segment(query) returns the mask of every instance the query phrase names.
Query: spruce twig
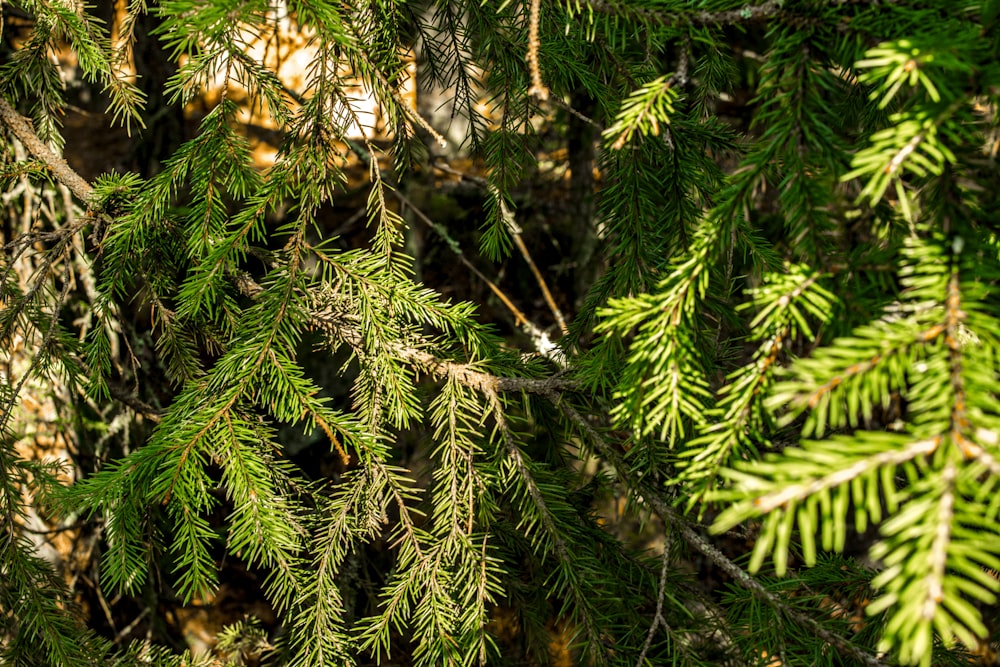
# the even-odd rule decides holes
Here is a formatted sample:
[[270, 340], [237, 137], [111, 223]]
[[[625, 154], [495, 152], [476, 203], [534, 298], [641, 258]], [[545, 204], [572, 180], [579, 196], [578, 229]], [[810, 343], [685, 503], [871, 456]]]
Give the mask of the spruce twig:
[[652, 644], [657, 628], [662, 625], [669, 634], [670, 628], [663, 615], [663, 607], [667, 589], [667, 578], [670, 562], [670, 547], [669, 540], [665, 540], [661, 561], [661, 570], [658, 588], [656, 610], [640, 654], [636, 662], [636, 667], [641, 667], [645, 664], [646, 656]]
[[498, 285], [487, 277], [467, 259], [457, 243], [440, 224], [433, 221], [407, 197], [394, 189], [393, 196], [397, 199], [414, 213], [420, 221], [443, 238], [464, 266], [486, 285], [495, 294], [514, 317], [516, 326], [523, 326], [533, 333], [540, 330], [513, 302], [510, 297], [503, 292]]
[[677, 513], [662, 493], [647, 482], [636, 477], [629, 466], [600, 433], [557, 391], [551, 391], [544, 394], [550, 403], [559, 410], [587, 436], [598, 452], [608, 461], [627, 487], [666, 524], [677, 530], [689, 545], [704, 555], [739, 584], [785, 616], [808, 630], [832, 646], [840, 653], [862, 662], [870, 667], [889, 667], [889, 665], [845, 638], [824, 627], [813, 618], [789, 606], [692, 528], [687, 519]]

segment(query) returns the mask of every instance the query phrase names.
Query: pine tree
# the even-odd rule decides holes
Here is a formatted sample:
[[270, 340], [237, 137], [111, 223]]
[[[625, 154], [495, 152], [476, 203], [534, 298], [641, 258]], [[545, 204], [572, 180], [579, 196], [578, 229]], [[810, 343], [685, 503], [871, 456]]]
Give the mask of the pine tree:
[[[865, 2], [852, 0], [504, 2], [131, 2], [107, 25], [80, 3], [4, 2], [0, 103], [4, 218], [0, 324], [6, 357], [0, 396], [0, 660], [5, 664], [110, 664], [455, 665], [544, 663], [558, 634], [577, 664], [964, 664], [991, 641], [1000, 566], [1000, 382], [999, 285], [1000, 1]], [[41, 553], [36, 514], [93, 540], [101, 591], [160, 615], [163, 601], [209, 602], [234, 563], [257, 579], [276, 622], [245, 619], [219, 632], [214, 656], [185, 653], [148, 622], [147, 641], [98, 629], [75, 587]], [[208, 105], [190, 135], [141, 170], [94, 164], [99, 176], [87, 181], [64, 161], [61, 117], [82, 90], [105, 104], [107, 123], [128, 131], [147, 155], [162, 132], [146, 128], [199, 102]], [[553, 269], [537, 261], [542, 215], [558, 219], [558, 151], [569, 147], [569, 197], [567, 263], [599, 261], [598, 277], [577, 300], [552, 288]], [[72, 484], [58, 464], [25, 457], [25, 405], [46, 385], [65, 397], [61, 427], [77, 441]], [[418, 227], [479, 284], [479, 303], [453, 298], [451, 286], [423, 284]], [[403, 97], [416, 52], [422, 86], [450, 90], [449, 109], [464, 134], [459, 148]], [[290, 22], [314, 55], [298, 89], [289, 86], [252, 45], [276, 40]], [[175, 69], [163, 89], [144, 89], [129, 65], [151, 39]], [[351, 164], [365, 167], [364, 212], [340, 239], [325, 222], [352, 191]], [[266, 119], [280, 139], [273, 167], [254, 165], [247, 115]], [[475, 194], [478, 218], [457, 217], [458, 189], [427, 192], [456, 172]], [[359, 83], [378, 104], [386, 142], [366, 132], [356, 94]], [[514, 261], [529, 278], [511, 292], [491, 278]], [[704, 561], [723, 574], [725, 584], [698, 581]], [[548, 183], [548, 202], [526, 196], [534, 180]], [[579, 266], [565, 285], [588, 284], [593, 267]]]

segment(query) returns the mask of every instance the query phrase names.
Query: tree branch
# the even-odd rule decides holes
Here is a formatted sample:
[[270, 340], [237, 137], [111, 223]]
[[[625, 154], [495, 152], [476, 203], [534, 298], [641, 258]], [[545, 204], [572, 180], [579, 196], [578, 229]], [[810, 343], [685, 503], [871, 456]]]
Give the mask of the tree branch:
[[[651, 24], [667, 27], [677, 27], [686, 25], [697, 26], [720, 26], [740, 24], [791, 13], [784, 7], [786, 0], [770, 0], [754, 5], [746, 5], [738, 9], [715, 11], [666, 12], [632, 6], [613, 0], [587, 0], [586, 5], [595, 12], [620, 17], [634, 17]], [[838, 6], [862, 3], [866, 0], [831, 0], [830, 6]], [[885, 0], [886, 4], [894, 4], [896, 0]]]
[[[396, 343], [388, 345], [386, 351], [414, 367], [436, 377], [453, 379], [463, 385], [484, 393], [523, 391], [541, 395], [549, 391], [574, 390], [579, 384], [558, 374], [545, 378], [508, 377], [477, 370], [471, 365], [440, 358], [419, 348]], [[329, 308], [312, 310], [311, 317], [313, 326], [343, 341], [355, 350], [365, 350], [365, 342], [359, 324], [352, 322], [350, 314], [337, 312]], [[250, 295], [261, 289], [247, 277], [243, 275], [241, 290]]]
[[827, 629], [813, 618], [791, 607], [785, 603], [693, 529], [688, 521], [676, 511], [657, 489], [643, 480], [637, 478], [615, 450], [591, 424], [555, 390], [545, 393], [546, 398], [585, 433], [599, 453], [613, 466], [615, 472], [628, 488], [666, 524], [677, 530], [688, 544], [704, 555], [718, 567], [761, 600], [794, 622], [808, 629], [843, 655], [851, 657], [871, 667], [888, 667], [888, 665], [842, 636]]
[[27, 149], [34, 156], [46, 164], [58, 181], [68, 187], [76, 197], [86, 204], [89, 200], [93, 192], [92, 186], [71, 168], [65, 159], [53, 152], [37, 135], [31, 126], [29, 121], [16, 112], [4, 98], [0, 97], [0, 119]]

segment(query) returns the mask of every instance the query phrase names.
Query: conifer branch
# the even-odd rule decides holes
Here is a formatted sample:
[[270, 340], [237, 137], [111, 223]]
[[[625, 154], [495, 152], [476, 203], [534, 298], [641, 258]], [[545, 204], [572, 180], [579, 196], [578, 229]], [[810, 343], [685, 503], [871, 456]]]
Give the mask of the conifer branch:
[[877, 657], [865, 651], [847, 639], [825, 628], [813, 618], [787, 605], [775, 594], [767, 589], [751, 575], [740, 567], [693, 529], [688, 520], [676, 512], [660, 490], [643, 480], [638, 479], [629, 466], [605, 438], [555, 389], [544, 394], [548, 401], [561, 412], [584, 433], [600, 455], [610, 463], [615, 473], [636, 496], [646, 505], [667, 525], [678, 531], [687, 543], [706, 557], [743, 587], [791, 620], [809, 630], [835, 648], [841, 654], [858, 660], [871, 667], [890, 667]]
[[936, 512], [936, 523], [930, 550], [930, 567], [926, 577], [927, 582], [925, 596], [921, 610], [921, 614], [926, 621], [933, 620], [938, 606], [944, 601], [944, 585], [949, 558], [948, 552], [952, 542], [952, 532], [954, 516], [955, 495], [956, 491], [954, 483], [959, 471], [952, 462], [943, 467], [941, 478], [943, 489]]
[[714, 12], [705, 10], [681, 13], [670, 13], [639, 7], [627, 6], [614, 0], [587, 0], [586, 5], [595, 11], [613, 16], [634, 15], [647, 22], [666, 27], [673, 27], [683, 25], [711, 25], [718, 26], [744, 23], [777, 15], [782, 11], [785, 4], [783, 0], [772, 0], [756, 5], [748, 5], [740, 9], [729, 10]]
[[778, 490], [757, 497], [753, 502], [759, 512], [766, 513], [785, 506], [791, 502], [803, 500], [820, 492], [840, 486], [871, 471], [887, 466], [896, 466], [933, 453], [942, 442], [941, 435], [929, 438], [916, 440], [902, 447], [891, 449], [865, 458], [852, 465], [833, 469], [829, 474], [812, 479], [805, 478], [799, 483], [786, 483]]
[[494, 418], [497, 422], [508, 457], [514, 462], [515, 468], [521, 477], [530, 496], [538, 510], [543, 526], [555, 545], [555, 549], [558, 559], [564, 562], [568, 561], [568, 550], [565, 542], [557, 528], [557, 523], [548, 507], [547, 503], [531, 473], [528, 469], [523, 456], [512, 435], [502, 405], [495, 390], [486, 390], [486, 395]]
[[179, 446], [181, 453], [178, 458], [173, 475], [161, 502], [164, 506], [169, 504], [175, 487], [183, 471], [185, 462], [196, 446], [211, 430], [220, 420], [229, 419], [229, 413], [240, 396], [240, 392], [232, 391], [232, 395], [220, 409], [216, 410], [209, 420], [193, 436]]
[[[564, 389], [572, 387], [574, 383], [558, 378], [541, 379], [506, 377], [500, 377], [474, 370], [469, 366], [441, 359], [420, 350], [401, 346], [395, 350], [400, 356], [428, 372], [439, 377], [452, 377], [461, 383], [484, 392], [493, 391], [527, 391], [531, 393], [540, 393], [552, 388]], [[41, 141], [24, 119], [11, 108], [4, 99], [0, 98], [0, 117], [33, 154], [49, 166], [54, 176], [84, 202], [88, 202], [93, 192], [93, 187]], [[313, 313], [316, 323], [335, 331], [354, 347], [360, 348], [363, 339], [359, 331], [346, 329], [338, 319], [332, 319], [322, 313]], [[530, 321], [496, 287], [495, 292], [501, 297], [519, 320], [530, 326]], [[246, 283], [241, 277], [242, 289], [252, 296], [262, 291], [258, 285]], [[395, 194], [415, 211], [420, 211], [400, 193]], [[143, 414], [156, 418], [155, 411], [142, 410]], [[554, 304], [543, 282], [548, 301]], [[480, 277], [488, 284], [493, 284], [480, 273]], [[565, 324], [559, 316], [561, 326], [565, 331]], [[554, 313], [561, 315], [556, 307]], [[433, 224], [428, 218], [425, 223]], [[388, 86], [388, 82], [383, 80], [383, 84]]]
[[[136, 117], [143, 98], [123, 77], [128, 53], [140, 54], [142, 0], [131, 0], [116, 43], [76, 5], [39, 4], [31, 34], [5, 65], [0, 120], [15, 154], [0, 156], [3, 207], [20, 234], [6, 240], [0, 339], [23, 332], [37, 352], [0, 384], [1, 431], [29, 377], [60, 366], [99, 416], [118, 411], [114, 423], [90, 426], [90, 411], [73, 423], [129, 444], [125, 458], [80, 455], [81, 479], [66, 491], [65, 508], [101, 518], [105, 584], [135, 596], [160, 554], [172, 560], [182, 596], [224, 580], [215, 549], [267, 572], [260, 588], [289, 634], [283, 660], [300, 664], [351, 663], [360, 649], [425, 666], [508, 658], [503, 636], [491, 647], [488, 606], [503, 595], [521, 615], [525, 637], [557, 615], [586, 647], [580, 662], [695, 662], [710, 630], [680, 626], [685, 610], [719, 631], [733, 651], [768, 649], [786, 663], [807, 653], [874, 667], [884, 659], [836, 615], [755, 573], [769, 556], [780, 577], [792, 552], [817, 563], [817, 545], [837, 551], [853, 528], [878, 527], [881, 537], [870, 552], [883, 571], [797, 569], [807, 593], [850, 583], [885, 591], [867, 607], [884, 650], [908, 665], [950, 657], [988, 633], [978, 603], [1000, 592], [986, 569], [1000, 567], [1000, 524], [991, 495], [1000, 476], [1000, 342], [995, 293], [1000, 280], [997, 236], [985, 232], [1000, 189], [981, 158], [996, 125], [995, 56], [981, 41], [995, 31], [995, 16], [947, 4], [840, 0], [689, 3], [586, 0], [578, 5], [526, 0], [495, 10], [477, 3], [299, 4], [284, 13], [255, 5], [162, 8], [158, 39], [181, 68], [165, 87], [186, 105], [215, 78], [222, 92], [191, 141], [155, 157], [163, 169], [149, 179], [112, 170], [89, 185], [42, 138], [57, 137], [65, 80], [47, 55], [60, 39], [74, 51], [86, 91], [111, 98], [108, 116]], [[517, 247], [554, 322], [565, 335], [566, 319], [519, 226], [512, 198], [537, 172], [541, 147], [593, 141], [591, 126], [609, 125], [597, 164], [600, 229], [587, 228], [581, 259], [597, 244], [605, 267], [570, 335], [578, 355], [566, 359], [524, 313], [521, 294], [501, 290], [448, 233], [395, 188], [354, 95], [361, 89], [380, 104], [399, 167], [426, 168], [431, 162], [415, 135], [443, 136], [400, 95], [410, 47], [420, 48], [421, 82], [456, 93], [449, 109], [469, 120], [465, 144], [490, 173], [480, 196], [488, 217], [481, 248], [498, 259]], [[557, 370], [516, 354], [476, 317], [476, 305], [417, 283], [401, 250], [404, 224], [393, 198], [437, 232], [497, 298]], [[668, 543], [657, 573], [615, 529], [588, 515], [607, 472], [635, 511], [726, 573], [752, 605], [683, 604]], [[4, 656], [32, 649], [34, 618], [47, 627], [52, 662], [99, 663], [74, 656], [64, 591], [46, 584], [46, 567], [15, 539], [0, 571], [23, 575], [0, 593], [19, 627]], [[367, 203], [370, 244], [325, 227], [346, 178], [344, 143], [371, 169]], [[19, 485], [57, 486], [53, 468], [11, 458], [12, 436], [0, 441], [0, 486], [7, 537], [18, 537]], [[767, 511], [746, 569], [687, 513], [706, 506], [720, 511], [711, 530], [720, 532]], [[287, 22], [312, 35], [302, 95], [289, 89], [270, 55]], [[281, 143], [274, 168], [259, 170], [240, 131], [245, 102], [268, 115]], [[140, 357], [171, 382], [162, 412], [138, 367]], [[132, 296], [153, 313], [128, 327], [117, 306]], [[246, 637], [264, 638], [261, 627], [224, 631], [220, 656]], [[573, 485], [590, 453], [604, 463], [584, 489]], [[627, 456], [598, 426], [608, 420], [630, 438]], [[111, 631], [131, 624], [97, 592]], [[546, 101], [572, 115], [570, 125], [536, 115]], [[315, 368], [337, 358], [346, 364], [338, 379]], [[121, 433], [138, 413], [158, 427]], [[559, 233], [579, 230], [571, 208], [559, 221]], [[589, 106], [585, 116], [565, 101], [570, 90]], [[129, 361], [136, 370], [136, 397], [125, 383]], [[291, 441], [278, 424], [309, 431]], [[325, 467], [302, 465], [321, 449]], [[167, 649], [142, 654], [177, 663]], [[155, 93], [149, 118], [166, 111]], [[319, 338], [316, 359], [301, 344]], [[31, 106], [34, 125], [14, 112]]]
[[[33, 155], [47, 165], [59, 185], [73, 193], [86, 207], [92, 204], [93, 187], [74, 170], [64, 159], [49, 148], [36, 134], [29, 121], [16, 112], [4, 98], [0, 96], [0, 119], [27, 149]], [[83, 274], [82, 281], [92, 302], [97, 294], [92, 276], [87, 273], [87, 267], [83, 264], [81, 243], [75, 238], [88, 222], [87, 216], [76, 220], [71, 207], [67, 201], [68, 224], [51, 232], [28, 232], [7, 244], [15, 247], [17, 252], [23, 252], [35, 241], [56, 243], [54, 250], [73, 238], [73, 247], [76, 253], [75, 264], [79, 273]], [[52, 265], [52, 258], [47, 256], [32, 288], [32, 292], [41, 288]], [[113, 307], [113, 312], [117, 314], [117, 308]], [[63, 190], [65, 200], [67, 191]], [[27, 303], [28, 297], [21, 302]]]
[[[510, 430], [504, 410], [496, 391], [487, 391], [486, 395], [494, 418], [498, 425], [508, 457], [513, 461], [515, 469], [526, 489], [536, 509], [545, 533], [553, 544], [558, 566], [572, 572], [576, 567], [558, 521], [550, 509], [540, 488]], [[593, 602], [586, 594], [582, 586], [568, 583], [567, 588], [585, 625], [588, 639], [594, 646], [605, 648], [602, 633], [607, 634], [610, 630], [599, 628], [591, 611]]]

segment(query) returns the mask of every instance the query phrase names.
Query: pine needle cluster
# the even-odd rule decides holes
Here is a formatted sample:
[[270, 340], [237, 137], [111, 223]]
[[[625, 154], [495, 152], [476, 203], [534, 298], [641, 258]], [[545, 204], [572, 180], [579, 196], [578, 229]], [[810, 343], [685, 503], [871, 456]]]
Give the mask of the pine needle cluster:
[[[26, 375], [0, 384], [0, 659], [7, 664], [360, 664], [473, 665], [547, 661], [557, 627], [577, 664], [959, 664], [991, 641], [990, 617], [1000, 591], [1000, 361], [999, 2], [991, 0], [905, 2], [605, 0], [481, 3], [180, 0], [130, 3], [110, 28], [73, 3], [4, 2], [28, 36], [0, 44], [0, 177], [6, 215], [0, 271], [0, 341], [29, 341], [35, 356]], [[581, 124], [596, 131], [596, 221], [578, 228], [600, 240], [602, 272], [570, 319], [558, 348], [521, 349], [482, 319], [485, 308], [424, 285], [405, 247], [417, 212], [405, 189], [436, 167], [433, 144], [448, 141], [401, 95], [414, 51], [423, 83], [452, 90], [454, 116], [467, 128], [463, 149], [481, 169], [482, 217], [474, 234], [431, 221], [461, 257], [457, 236], [477, 239], [482, 257], [498, 263], [525, 247], [518, 206], [544, 155]], [[124, 642], [88, 629], [66, 583], [39, 554], [25, 522], [30, 502], [91, 527], [99, 544], [100, 588], [131, 599], [212, 600], [227, 562], [254, 572], [277, 625], [246, 619], [220, 632], [214, 656], [192, 656], [151, 641]], [[149, 19], [176, 69], [162, 94], [171, 106], [187, 106], [209, 86], [222, 85], [218, 100], [153, 176], [115, 170], [85, 182], [60, 157], [68, 75], [51, 55], [69, 48], [84, 83], [106, 102], [108, 119], [141, 137], [146, 95], [128, 71], [139, 21]], [[73, 484], [61, 483], [57, 465], [24, 460], [18, 452], [17, 416], [28, 375], [64, 385], [76, 401], [68, 428], [101, 433]], [[315, 55], [295, 91], [248, 49], [291, 20]], [[347, 192], [351, 162], [366, 167], [364, 244], [344, 244], [323, 225], [334, 201]], [[282, 139], [272, 167], [257, 168], [245, 130], [247, 107], [269, 119]], [[387, 142], [364, 135], [354, 92], [369, 90], [387, 124]], [[328, 467], [310, 470], [291, 444], [290, 431], [322, 444]], [[702, 558], [724, 573], [729, 587], [692, 580]], [[63, 192], [59, 216], [39, 217], [31, 202]], [[871, 532], [878, 536], [863, 562], [846, 553]], [[514, 309], [530, 341], [550, 335]], [[497, 631], [505, 609], [517, 620], [513, 639]], [[556, 324], [563, 317], [541, 279]]]

